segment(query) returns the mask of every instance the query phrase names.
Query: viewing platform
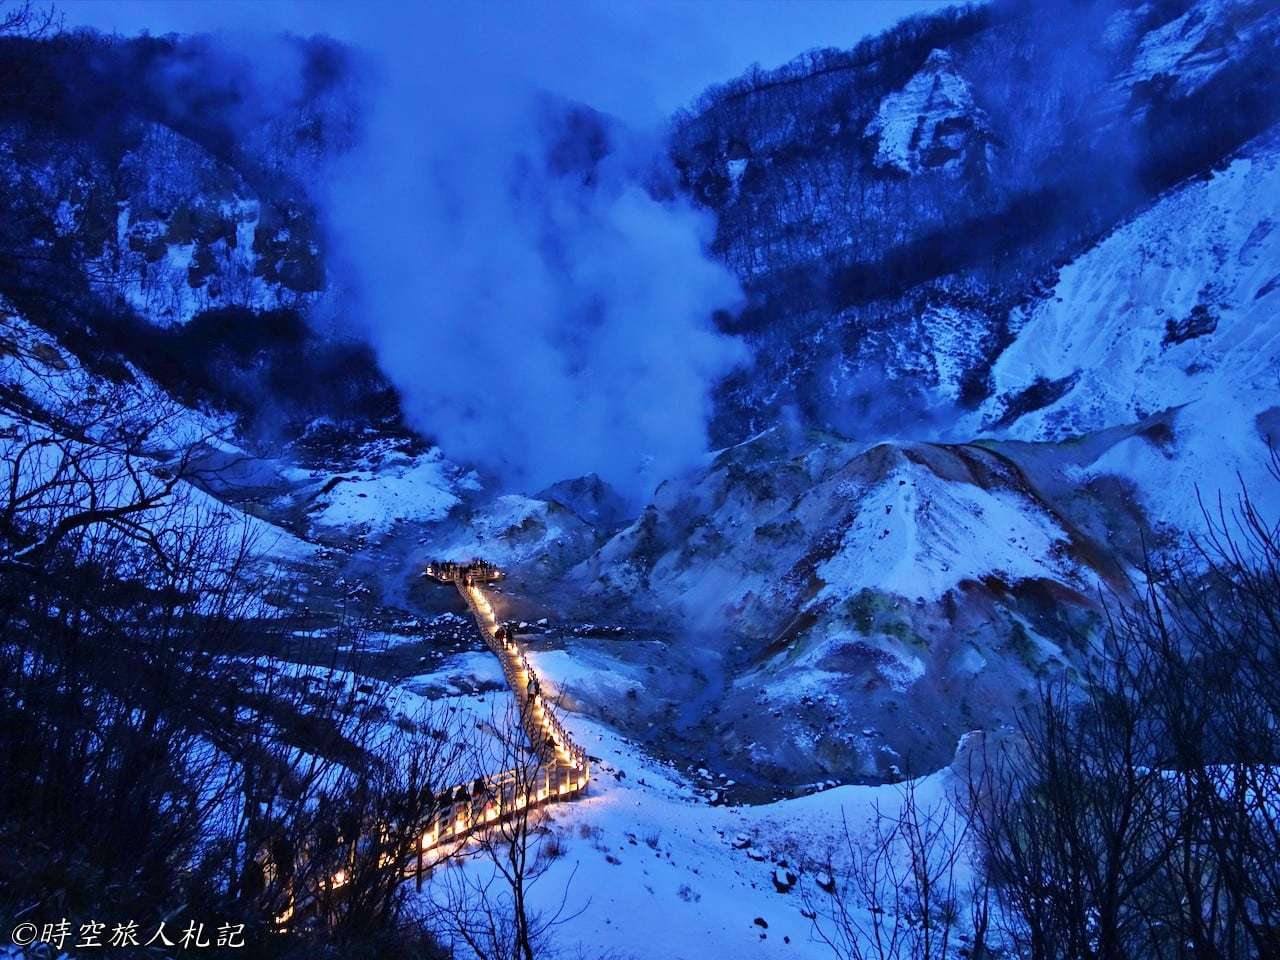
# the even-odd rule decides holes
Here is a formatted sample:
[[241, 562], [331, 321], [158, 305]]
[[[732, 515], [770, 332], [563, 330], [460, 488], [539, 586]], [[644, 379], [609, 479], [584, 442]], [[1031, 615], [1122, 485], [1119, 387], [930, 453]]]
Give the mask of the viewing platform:
[[479, 559], [474, 559], [466, 563], [451, 561], [430, 561], [423, 572], [425, 576], [440, 583], [462, 585], [493, 583], [503, 579], [504, 575], [495, 564]]

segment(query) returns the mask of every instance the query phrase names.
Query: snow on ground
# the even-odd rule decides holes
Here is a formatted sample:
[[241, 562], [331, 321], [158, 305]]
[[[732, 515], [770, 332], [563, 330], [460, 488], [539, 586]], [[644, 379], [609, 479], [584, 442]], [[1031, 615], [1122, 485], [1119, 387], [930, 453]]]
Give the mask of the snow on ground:
[[374, 689], [369, 695], [386, 707], [389, 715], [384, 729], [390, 736], [400, 720], [420, 721], [430, 719], [436, 728], [452, 728], [462, 737], [484, 736], [476, 732], [503, 721], [514, 702], [497, 661], [491, 653], [469, 652], [451, 656], [430, 672], [408, 677], [389, 685], [352, 670], [259, 657], [249, 659], [260, 673], [324, 683], [348, 696], [359, 697], [361, 686], [369, 685]]
[[184, 486], [183, 495], [200, 509], [207, 510], [209, 516], [218, 516], [231, 523], [241, 525], [250, 541], [254, 555], [270, 561], [300, 562], [312, 558], [319, 548], [315, 545], [264, 519], [231, 508], [204, 491], [188, 484]]
[[[593, 782], [586, 797], [549, 808], [550, 824], [563, 853], [547, 863], [547, 872], [530, 891], [534, 910], [553, 914], [562, 904], [565, 921], [554, 929], [553, 946], [565, 955], [606, 955], [619, 958], [817, 958], [829, 956], [828, 948], [814, 937], [811, 919], [802, 915], [804, 883], [821, 899], [813, 884], [825, 863], [842, 863], [845, 822], [855, 836], [871, 827], [877, 807], [890, 816], [901, 806], [901, 787], [843, 786], [796, 799], [752, 807], [714, 806], [676, 769], [655, 759], [612, 729], [577, 714], [562, 718], [575, 741], [593, 757]], [[402, 681], [391, 697], [392, 718], [432, 712], [480, 735], [512, 702], [506, 688], [482, 694], [461, 691], [503, 681], [497, 658], [486, 652], [474, 651], [452, 656], [430, 672]], [[617, 688], [620, 696], [636, 684], [632, 676], [615, 674], [616, 666], [556, 651], [534, 652], [530, 658], [549, 691], [586, 685]], [[949, 804], [950, 770], [917, 780], [917, 800], [930, 810]], [[465, 870], [485, 877], [490, 867], [479, 857], [437, 868], [423, 895], [441, 892], [452, 871]], [[774, 872], [800, 874], [800, 885], [779, 892]]]
[[[526, 655], [540, 678], [555, 678], [547, 680], [547, 688], [554, 693], [588, 690], [596, 697], [603, 693], [621, 698], [633, 690], [642, 692], [648, 675], [640, 663], [625, 663], [604, 651], [584, 647], [571, 653], [563, 650], [541, 651], [527, 651]], [[655, 654], [660, 654], [663, 645], [654, 643]]]
[[0, 301], [0, 381], [42, 410], [54, 414], [71, 411], [84, 406], [91, 398], [109, 399], [115, 412], [132, 411], [153, 422], [144, 442], [158, 457], [200, 442], [228, 453], [244, 453], [226, 439], [233, 431], [233, 418], [227, 414], [217, 415], [176, 404], [150, 377], [131, 365], [126, 365], [130, 379], [116, 385], [84, 369], [75, 355], [61, 347], [57, 340]]
[[928, 344], [929, 354], [933, 362], [938, 384], [937, 394], [946, 401], [954, 404], [959, 401], [964, 377], [976, 365], [982, 354], [982, 337], [975, 333], [984, 329], [986, 321], [980, 311], [949, 305], [932, 305], [922, 311], [919, 320], [924, 342]]
[[1020, 417], [1004, 433], [1016, 439], [1055, 441], [1117, 425], [1135, 423], [1154, 413], [1178, 407], [1171, 443], [1154, 444], [1138, 437], [1122, 443], [1079, 473], [1082, 479], [1110, 472], [1131, 478], [1154, 515], [1187, 529], [1200, 526], [1195, 486], [1212, 500], [1220, 490], [1231, 497], [1239, 470], [1259, 496], [1275, 490], [1265, 477], [1264, 423], [1280, 403], [1280, 321], [1280, 142], [1273, 132], [1206, 180], [1195, 181], [1174, 190], [1062, 270], [1053, 293], [1013, 320], [1019, 334], [993, 367], [994, 396], [980, 412], [991, 423], [1005, 411], [1008, 400], [1041, 378], [1054, 381], [1075, 378], [1060, 400]]
[[499, 662], [493, 654], [486, 651], [470, 651], [452, 655], [427, 673], [415, 675], [399, 681], [393, 698], [398, 711], [412, 718], [417, 712], [443, 709], [449, 712], [458, 712], [467, 719], [470, 726], [487, 722], [503, 715], [513, 701]]
[[506, 681], [499, 662], [493, 654], [486, 651], [471, 651], [453, 655], [429, 673], [412, 677], [402, 683], [412, 686], [430, 685], [441, 686], [456, 695], [466, 694], [469, 690], [487, 685], [500, 685], [505, 689]]
[[[844, 786], [804, 797], [756, 807], [711, 806], [699, 801], [690, 785], [675, 771], [646, 757], [641, 751], [608, 728], [571, 714], [565, 723], [578, 743], [597, 759], [588, 796], [550, 808], [564, 851], [532, 891], [534, 909], [553, 912], [565, 896], [564, 923], [553, 932], [558, 947], [572, 956], [580, 945], [588, 956], [600, 951], [621, 958], [829, 958], [829, 948], [813, 939], [811, 921], [802, 915], [800, 888], [779, 894], [772, 880], [776, 860], [786, 860], [792, 871], [802, 857], [823, 860], [843, 846], [843, 816], [855, 834], [870, 825], [876, 803], [890, 813], [901, 803], [899, 787]], [[949, 771], [919, 780], [918, 800], [927, 805], [945, 803]], [[482, 863], [441, 869], [484, 870]], [[749, 839], [749, 846], [735, 849], [738, 836]]]
[[[80, 448], [85, 454], [78, 464], [79, 473], [72, 479], [57, 447], [36, 447], [17, 466], [6, 459], [0, 467], [0, 483], [15, 482], [21, 492], [37, 488], [58, 478], [65, 488], [87, 503], [91, 483], [99, 506], [133, 503], [141, 490], [148, 496], [156, 496], [163, 483], [159, 473], [151, 473], [160, 466], [140, 457], [129, 460], [111, 448], [70, 444], [70, 449]], [[226, 532], [228, 546], [234, 549], [242, 536], [253, 555], [269, 561], [301, 561], [313, 556], [316, 547], [264, 519], [233, 509], [191, 483], [179, 482], [169, 495], [159, 500], [154, 507], [138, 515], [143, 521], [170, 524], [181, 521], [207, 528], [220, 527]], [[51, 434], [41, 425], [0, 414], [0, 430], [21, 429], [34, 441]], [[60, 513], [62, 506], [49, 500], [48, 517]], [[26, 519], [29, 523], [40, 520], [40, 511], [31, 511]], [[141, 479], [135, 482], [133, 470]], [[19, 476], [14, 482], [15, 468]]]
[[334, 485], [316, 498], [311, 515], [314, 522], [325, 527], [361, 528], [366, 531], [382, 531], [401, 520], [424, 522], [442, 519], [460, 502], [450, 477], [450, 468], [438, 448], [434, 448], [415, 459], [402, 454], [390, 457], [383, 464], [342, 474], [329, 482]]
[[[1096, 460], [1069, 471], [1069, 476], [1083, 483], [1100, 476], [1115, 475], [1138, 480], [1138, 495], [1156, 518], [1180, 530], [1202, 530], [1205, 520], [1202, 505], [1216, 515], [1220, 499], [1230, 517], [1244, 485], [1264, 517], [1280, 518], [1280, 484], [1267, 473], [1268, 452], [1256, 429], [1258, 402], [1266, 399], [1256, 395], [1237, 398], [1223, 396], [1189, 404], [1176, 413], [1173, 430], [1179, 437], [1177, 449], [1168, 449], [1136, 435], [1114, 445]], [[1280, 445], [1280, 416], [1272, 423], [1272, 441]], [[1280, 402], [1279, 388], [1271, 400]]]
[[866, 587], [912, 598], [936, 600], [964, 579], [977, 579], [994, 572], [1010, 582], [1039, 576], [1068, 582], [1078, 577], [1074, 566], [1060, 555], [1067, 539], [1058, 524], [1015, 491], [984, 489], [976, 485], [945, 480], [929, 469], [905, 462], [873, 488], [859, 495], [859, 513], [845, 533], [840, 549], [817, 568], [817, 574], [826, 584], [818, 598], [848, 596]]
[[[817, 863], [843, 863], [844, 822], [855, 836], [871, 827], [877, 807], [889, 815], [901, 807], [902, 793], [898, 786], [844, 786], [799, 798], [753, 807], [711, 806], [684, 776], [604, 725], [572, 713], [562, 718], [573, 739], [593, 758], [593, 782], [585, 798], [551, 807], [552, 827], [564, 851], [532, 889], [533, 909], [550, 914], [563, 904], [566, 921], [554, 930], [555, 947], [567, 955], [604, 953], [621, 958], [814, 958], [830, 956], [829, 949], [813, 937], [811, 920], [803, 916], [801, 886], [779, 893], [772, 876], [780, 864], [812, 885]], [[567, 689], [586, 684], [630, 687], [628, 678], [607, 676], [600, 666], [557, 650], [529, 655], [548, 689]], [[944, 770], [916, 782], [916, 802], [929, 811], [950, 803], [951, 771]], [[487, 704], [474, 696], [444, 700], [481, 720]], [[443, 677], [456, 665], [484, 669], [478, 661], [490, 655], [477, 653], [460, 658], [430, 676]], [[483, 860], [440, 868], [434, 883], [448, 870], [488, 871]], [[810, 873], [796, 868], [809, 862]]]

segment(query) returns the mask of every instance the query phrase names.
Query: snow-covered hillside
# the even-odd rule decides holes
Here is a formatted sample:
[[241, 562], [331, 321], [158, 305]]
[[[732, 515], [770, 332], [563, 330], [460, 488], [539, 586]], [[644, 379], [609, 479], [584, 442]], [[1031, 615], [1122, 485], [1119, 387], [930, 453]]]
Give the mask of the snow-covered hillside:
[[313, 523], [320, 527], [348, 532], [384, 533], [396, 524], [404, 522], [424, 523], [441, 520], [461, 502], [456, 493], [463, 488], [477, 489], [474, 479], [461, 476], [454, 466], [446, 462], [439, 448], [432, 448], [423, 454], [413, 456], [392, 448], [385, 453], [377, 448], [390, 446], [376, 440], [349, 469], [326, 478], [309, 509]]
[[[203, 310], [234, 306], [270, 309], [285, 307], [305, 308], [317, 300], [318, 282], [302, 282], [296, 265], [291, 272], [284, 261], [304, 256], [317, 271], [320, 251], [315, 241], [304, 235], [307, 225], [296, 210], [291, 225], [254, 192], [235, 169], [213, 159], [208, 152], [168, 127], [151, 124], [136, 147], [120, 160], [120, 178], [125, 188], [117, 209], [114, 236], [108, 236], [95, 270], [96, 283], [106, 296], [119, 296], [150, 321], [162, 325], [186, 323]], [[82, 203], [68, 202], [65, 208], [69, 229], [77, 229], [86, 214]]]
[[1156, 27], [1143, 35], [1124, 79], [1129, 84], [1164, 82], [1183, 95], [1193, 93], [1211, 81], [1227, 66], [1244, 56], [1252, 45], [1275, 45], [1276, 37], [1273, 6], [1264, 0], [1200, 0], [1180, 15]]
[[[949, 438], [984, 438], [979, 445], [867, 444], [776, 429], [716, 455], [703, 470], [663, 485], [643, 514], [576, 571], [592, 593], [672, 621], [693, 643], [722, 650], [730, 678], [715, 696], [727, 714], [766, 705], [779, 722], [738, 739], [760, 768], [797, 769], [797, 756], [836, 755], [868, 776], [898, 766], [904, 753], [920, 754], [921, 724], [942, 741], [965, 720], [997, 720], [1048, 665], [1068, 665], [1091, 635], [1100, 591], [1122, 597], [1142, 550], [1203, 525], [1201, 501], [1233, 503], [1243, 480], [1268, 516], [1280, 511], [1266, 446], [1280, 434], [1280, 146], [1274, 130], [1251, 142], [1215, 169], [1171, 189], [1075, 257], [1008, 319], [1009, 341], [991, 366], [989, 400], [947, 425]], [[952, 312], [948, 338], [920, 340], [940, 363], [967, 348], [964, 313]], [[796, 715], [831, 695], [848, 721], [817, 733]], [[912, 725], [892, 719], [898, 704], [911, 705]], [[601, 702], [600, 694], [584, 688], [582, 700]], [[863, 727], [888, 734], [863, 737]]]
[[1221, 492], [1235, 496], [1238, 472], [1265, 503], [1275, 505], [1267, 478], [1267, 439], [1280, 440], [1280, 159], [1280, 136], [1273, 130], [1204, 178], [1174, 189], [1061, 270], [1049, 294], [1014, 315], [1015, 338], [993, 366], [994, 395], [977, 414], [1000, 436], [1057, 442], [1171, 411], [1170, 433], [1159, 446], [1136, 438], [1109, 449], [1101, 459], [1079, 466], [1079, 481], [1114, 474], [1133, 481], [1150, 516], [1185, 530], [1200, 525], [1195, 488], [1211, 500]]
[[[245, 455], [231, 440], [234, 428], [228, 418], [179, 405], [139, 370], [129, 369], [124, 379], [116, 383], [86, 369], [79, 359], [49, 335], [10, 309], [0, 308], [0, 432], [7, 444], [0, 481], [22, 496], [46, 486], [62, 487], [58, 505], [84, 498], [83, 508], [105, 509], [156, 495], [163, 489], [179, 457], [190, 451], [207, 450], [225, 458]], [[239, 525], [259, 556], [274, 561], [305, 562], [315, 547], [270, 522], [228, 506], [185, 477], [138, 519], [161, 526], [167, 511], [177, 504], [211, 529], [223, 524]], [[122, 432], [133, 426], [147, 429], [139, 446], [129, 443]], [[67, 460], [67, 451], [83, 460], [72, 469]], [[24, 523], [40, 523], [39, 516], [23, 516]], [[91, 408], [95, 401], [104, 405], [100, 411]]]
[[[904, 796], [899, 786], [844, 786], [800, 798], [756, 806], [710, 806], [694, 784], [609, 728], [572, 715], [567, 723], [575, 739], [597, 757], [595, 784], [587, 798], [551, 811], [558, 853], [531, 892], [536, 910], [549, 917], [562, 907], [563, 922], [552, 931], [559, 948], [588, 954], [601, 949], [622, 960], [644, 960], [655, 957], [688, 960], [706, 957], [829, 958], [831, 949], [815, 936], [803, 889], [821, 906], [829, 896], [819, 885], [831, 863], [845, 865], [844, 823], [855, 837], [866, 833], [878, 813], [891, 818], [900, 811]], [[946, 768], [916, 784], [915, 801], [931, 816], [941, 818], [954, 801], [955, 777]], [[462, 863], [444, 870], [468, 870], [485, 877], [485, 862]]]
[[[1104, 513], [1097, 499], [1065, 511], [1048, 498], [1028, 472], [1072, 468], [1061, 456], [1051, 466], [999, 445], [864, 444], [829, 436], [800, 436], [778, 429], [715, 455], [704, 469], [666, 483], [643, 514], [572, 573], [587, 594], [587, 609], [604, 608], [615, 617], [665, 625], [674, 634], [661, 656], [672, 664], [644, 680], [650, 704], [628, 720], [653, 740], [677, 743], [686, 671], [705, 675], [703, 727], [689, 737], [688, 751], [697, 756], [699, 735], [718, 745], [755, 782], [805, 783], [837, 771], [875, 779], [909, 765], [940, 763], [965, 729], [1004, 720], [1044, 671], [1067, 666], [1098, 614], [1098, 590], [1125, 590], [1121, 567], [1075, 520], [1076, 513]], [[654, 655], [632, 645], [568, 642], [571, 650], [625, 676]], [[578, 676], [567, 684], [577, 701], [611, 713], [611, 691]]]
[[989, 397], [991, 367], [1015, 333], [1019, 309], [1043, 296], [1055, 270], [1186, 179], [1200, 176], [1280, 119], [1274, 101], [1280, 17], [1274, 4], [1252, 0], [1139, 2], [1073, 4], [1068, 18], [1025, 4], [975, 5], [909, 21], [851, 51], [814, 51], [774, 71], [752, 73], [708, 93], [676, 127], [673, 152], [689, 191], [718, 215], [716, 250], [740, 275], [750, 300], [735, 326], [752, 344], [757, 366], [724, 384], [714, 427], [717, 446], [741, 442], [791, 410], [810, 423], [875, 440], [895, 428], [938, 427]]

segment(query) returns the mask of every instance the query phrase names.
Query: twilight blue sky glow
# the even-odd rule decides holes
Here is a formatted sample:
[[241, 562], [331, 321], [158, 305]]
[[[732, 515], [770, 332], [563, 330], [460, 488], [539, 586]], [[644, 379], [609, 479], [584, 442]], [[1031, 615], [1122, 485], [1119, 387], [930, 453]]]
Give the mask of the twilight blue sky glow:
[[942, 0], [662, 0], [658, 2], [495, 2], [484, 4], [365, 2], [321, 0], [63, 0], [58, 5], [71, 24], [124, 34], [207, 31], [323, 33], [358, 43], [377, 43], [386, 30], [401, 29], [411, 33], [421, 24], [440, 22], [459, 30], [458, 46], [475, 50], [519, 45], [542, 83], [557, 92], [634, 121], [668, 113], [688, 102], [707, 86], [739, 75], [754, 63], [772, 68], [813, 47], [848, 47], [904, 17], [947, 6]]
[[[257, 96], [268, 103], [296, 82], [296, 64], [274, 36], [327, 34], [367, 51], [376, 78], [365, 92], [364, 145], [334, 162], [327, 181], [314, 187], [328, 231], [328, 252], [340, 295], [336, 320], [369, 341], [401, 395], [409, 423], [439, 442], [447, 457], [501, 474], [505, 487], [532, 492], [557, 480], [595, 471], [638, 502], [662, 479], [693, 466], [705, 452], [714, 385], [749, 358], [745, 345], [716, 331], [712, 312], [735, 309], [742, 300], [737, 278], [706, 251], [716, 229], [711, 214], [682, 199], [659, 201], [642, 188], [644, 173], [666, 163], [661, 135], [667, 117], [710, 84], [737, 76], [753, 63], [774, 67], [813, 47], [847, 47], [904, 16], [940, 6], [930, 2], [753, 2], [402, 4], [310, 2], [126, 2], [66, 3], [68, 23], [121, 33], [223, 32], [253, 64]], [[588, 180], [554, 172], [545, 161], [558, 110], [547, 91], [618, 117], [629, 132], [611, 135], [613, 151]]]

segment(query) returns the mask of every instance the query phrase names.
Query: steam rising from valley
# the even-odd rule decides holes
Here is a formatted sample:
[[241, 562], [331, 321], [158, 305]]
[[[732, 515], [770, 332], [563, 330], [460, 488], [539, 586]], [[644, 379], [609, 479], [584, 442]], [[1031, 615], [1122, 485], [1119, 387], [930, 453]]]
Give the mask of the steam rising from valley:
[[[172, 92], [172, 111], [193, 130], [208, 131], [214, 111], [232, 136], [218, 147], [235, 154], [235, 139], [256, 139], [283, 102], [321, 112], [320, 88], [354, 94], [354, 109], [339, 105], [325, 118], [309, 186], [325, 227], [323, 259], [335, 324], [368, 341], [399, 392], [410, 424], [440, 444], [448, 458], [503, 476], [502, 487], [529, 489], [595, 471], [633, 500], [644, 500], [658, 481], [691, 465], [707, 449], [712, 389], [749, 356], [743, 343], [718, 331], [713, 314], [735, 312], [742, 298], [735, 274], [709, 252], [715, 220], [675, 188], [666, 139], [667, 117], [712, 82], [740, 71], [754, 59], [778, 63], [815, 44], [847, 43], [902, 14], [896, 2], [762, 7], [725, 29], [729, 5], [605, 8], [583, 3], [458, 8], [279, 3], [163, 6], [125, 2], [109, 5], [71, 4], [72, 18], [109, 31], [215, 33], [194, 64], [161, 65], [154, 82]], [[281, 41], [282, 34], [335, 37], [343, 49]]]
[[431, 38], [417, 57], [394, 36], [375, 34], [362, 144], [336, 164], [325, 199], [330, 245], [359, 325], [398, 390], [411, 424], [440, 443], [448, 457], [502, 472], [510, 485], [530, 489], [594, 471], [634, 498], [643, 497], [662, 478], [689, 465], [706, 449], [711, 387], [747, 355], [740, 343], [715, 331], [712, 312], [732, 309], [741, 296], [735, 276], [707, 254], [715, 223], [671, 191], [662, 138], [632, 134], [602, 114], [545, 93], [525, 77], [529, 56], [510, 44], [512, 33], [437, 22], [414, 36]]

